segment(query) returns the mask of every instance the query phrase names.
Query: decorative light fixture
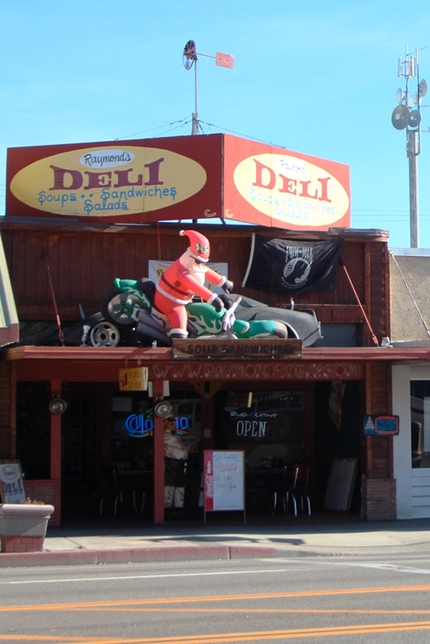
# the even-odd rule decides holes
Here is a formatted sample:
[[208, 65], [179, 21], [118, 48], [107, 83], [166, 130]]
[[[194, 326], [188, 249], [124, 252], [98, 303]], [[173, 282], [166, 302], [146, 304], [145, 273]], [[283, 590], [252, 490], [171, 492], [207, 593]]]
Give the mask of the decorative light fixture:
[[67, 402], [59, 396], [55, 396], [50, 402], [49, 405], [49, 409], [50, 413], [59, 415], [64, 413], [66, 410], [68, 406]]
[[173, 412], [172, 407], [168, 401], [163, 400], [156, 404], [155, 408], [154, 409], [155, 413], [158, 417], [165, 418], [172, 414]]

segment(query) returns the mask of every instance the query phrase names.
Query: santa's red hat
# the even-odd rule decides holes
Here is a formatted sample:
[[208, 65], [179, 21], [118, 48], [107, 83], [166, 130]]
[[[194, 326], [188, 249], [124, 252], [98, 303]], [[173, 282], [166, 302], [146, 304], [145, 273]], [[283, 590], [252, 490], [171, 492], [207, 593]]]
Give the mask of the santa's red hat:
[[203, 262], [207, 262], [209, 260], [210, 252], [210, 247], [209, 240], [202, 234], [198, 232], [191, 230], [181, 230], [179, 234], [182, 236], [187, 235], [190, 241], [189, 249], [191, 256]]

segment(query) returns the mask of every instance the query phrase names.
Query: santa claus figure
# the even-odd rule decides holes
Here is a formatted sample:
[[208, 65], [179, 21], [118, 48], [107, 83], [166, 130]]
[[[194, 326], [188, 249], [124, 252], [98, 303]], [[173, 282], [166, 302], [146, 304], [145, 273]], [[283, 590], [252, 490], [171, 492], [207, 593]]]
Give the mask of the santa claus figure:
[[184, 338], [188, 337], [187, 326], [187, 318], [186, 305], [190, 303], [194, 296], [198, 296], [204, 301], [212, 304], [217, 312], [221, 311], [224, 305], [222, 301], [218, 295], [205, 286], [205, 281], [220, 287], [226, 292], [230, 292], [233, 287], [233, 283], [225, 277], [216, 272], [206, 265], [209, 260], [210, 250], [209, 240], [201, 233], [191, 230], [181, 230], [180, 235], [189, 237], [189, 246], [182, 256], [167, 268], [157, 283], [154, 299], [155, 307], [167, 317], [171, 327], [169, 334], [171, 338]]

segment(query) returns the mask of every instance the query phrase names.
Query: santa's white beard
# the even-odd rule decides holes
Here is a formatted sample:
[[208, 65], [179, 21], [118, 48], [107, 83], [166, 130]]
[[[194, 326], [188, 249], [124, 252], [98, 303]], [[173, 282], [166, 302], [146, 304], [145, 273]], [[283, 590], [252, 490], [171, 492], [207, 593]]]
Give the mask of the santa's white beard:
[[205, 276], [207, 268], [205, 264], [196, 265], [193, 258], [187, 250], [179, 259], [180, 262], [197, 281], [203, 286], [205, 282]]

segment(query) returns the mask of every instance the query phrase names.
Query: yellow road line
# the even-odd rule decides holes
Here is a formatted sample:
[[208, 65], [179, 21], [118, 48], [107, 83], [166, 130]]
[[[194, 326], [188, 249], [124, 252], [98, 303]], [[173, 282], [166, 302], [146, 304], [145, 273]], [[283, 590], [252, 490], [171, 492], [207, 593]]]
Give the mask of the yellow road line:
[[0, 641], [19, 642], [41, 641], [46, 642], [66, 642], [70, 644], [79, 644], [83, 642], [87, 644], [229, 644], [233, 642], [249, 642], [270, 640], [318, 637], [332, 637], [349, 635], [385, 633], [430, 630], [430, 621], [423, 622], [410, 622], [379, 624], [368, 624], [353, 626], [327, 627], [318, 627], [299, 629], [288, 629], [282, 630], [217, 634], [146, 638], [95, 638], [91, 639], [78, 637], [61, 637], [13, 635], [0, 635]]
[[430, 585], [422, 585], [418, 586], [408, 586], [361, 588], [289, 592], [212, 596], [202, 596], [171, 598], [158, 598], [131, 600], [124, 600], [89, 602], [78, 602], [32, 605], [0, 606], [0, 612], [9, 612], [26, 610], [41, 611], [58, 609], [63, 610], [89, 608], [109, 608], [125, 606], [137, 606], [171, 604], [183, 604], [213, 602], [226, 602], [257, 599], [268, 599], [330, 596], [384, 593], [429, 592]]
[[[153, 613], [204, 614], [276, 614], [305, 614], [309, 615], [316, 614], [335, 614], [395, 615], [430, 615], [430, 609], [413, 609], [409, 610], [405, 609], [368, 609], [282, 609], [246, 608], [235, 609], [221, 608], [220, 609], [203, 607], [195, 609], [179, 608], [127, 608], [109, 608], [109, 612], [133, 612], [155, 614]], [[93, 608], [83, 608], [78, 612], [96, 612], [101, 609]]]

